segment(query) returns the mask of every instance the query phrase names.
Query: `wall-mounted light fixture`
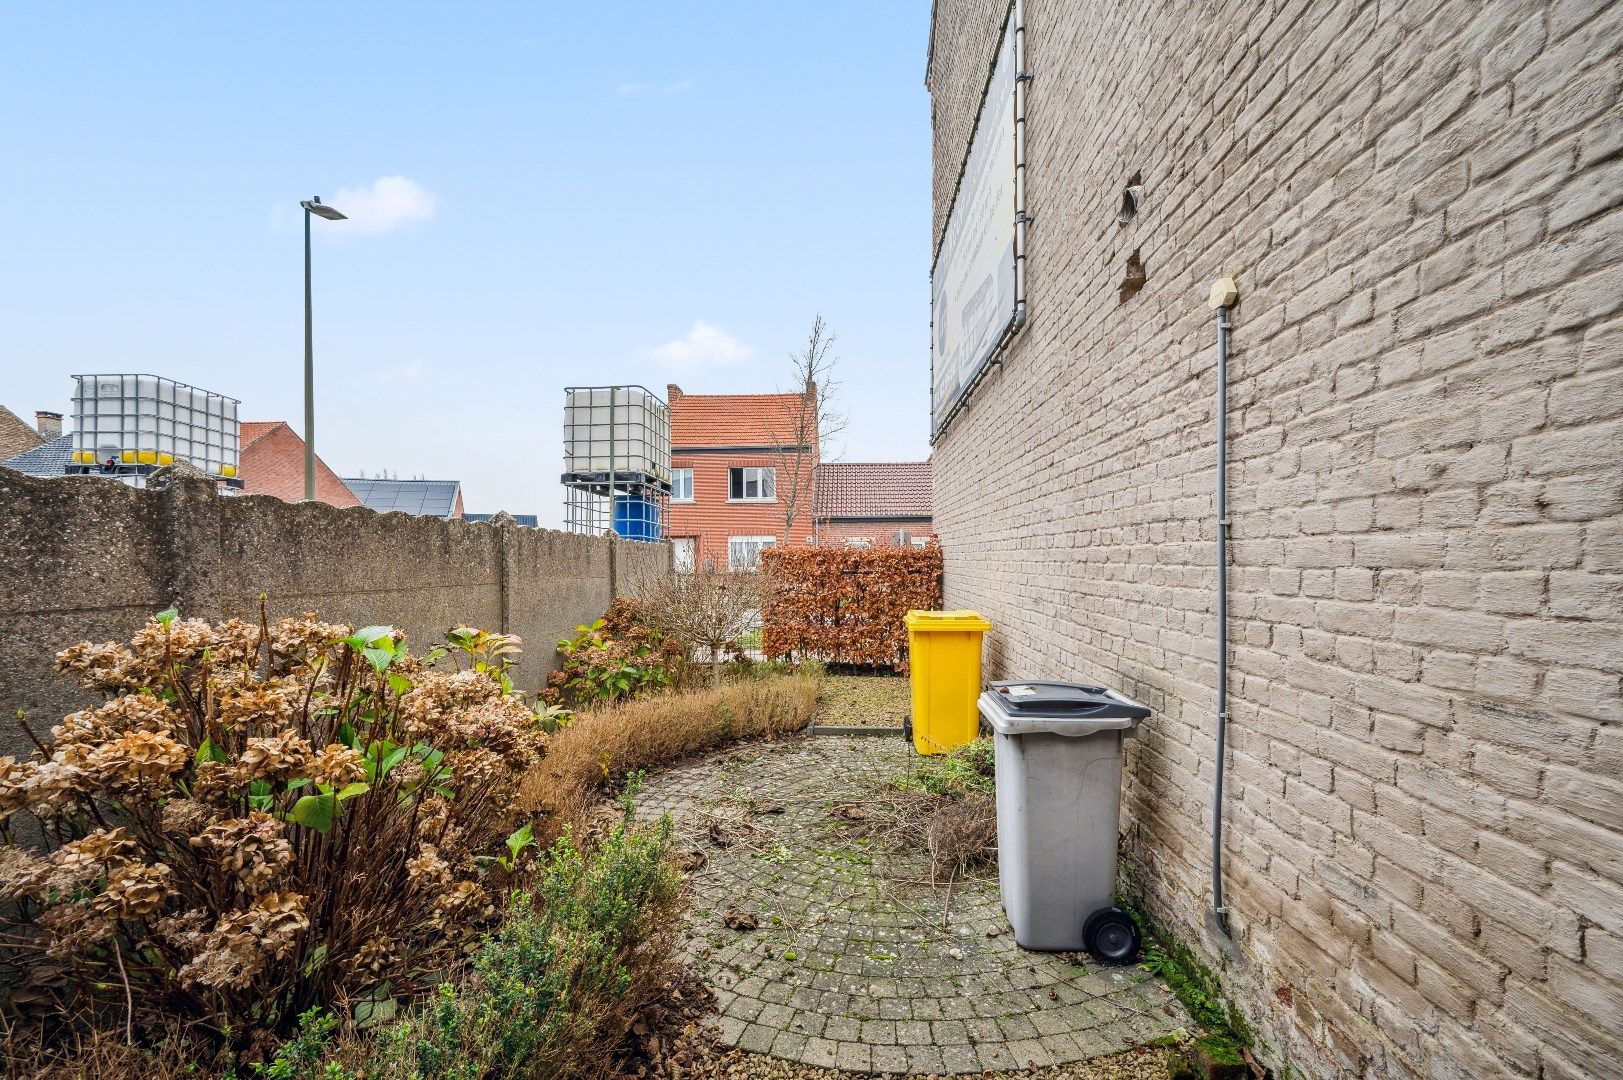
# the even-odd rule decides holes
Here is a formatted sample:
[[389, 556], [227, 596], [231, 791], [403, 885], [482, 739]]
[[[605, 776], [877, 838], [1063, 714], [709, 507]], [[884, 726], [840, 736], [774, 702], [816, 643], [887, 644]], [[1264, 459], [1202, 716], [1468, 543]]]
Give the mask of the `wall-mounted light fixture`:
[[1122, 193], [1121, 203], [1117, 215], [1118, 225], [1126, 225], [1136, 216], [1142, 199], [1142, 178], [1141, 173], [1135, 173], [1129, 181]]

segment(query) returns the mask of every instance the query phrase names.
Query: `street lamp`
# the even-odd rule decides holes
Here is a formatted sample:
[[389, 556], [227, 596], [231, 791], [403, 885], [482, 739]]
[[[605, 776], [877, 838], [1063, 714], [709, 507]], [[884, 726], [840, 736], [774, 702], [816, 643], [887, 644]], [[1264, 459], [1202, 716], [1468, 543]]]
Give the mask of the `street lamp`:
[[304, 221], [304, 320], [305, 340], [304, 363], [304, 501], [315, 501], [314, 405], [313, 400], [313, 345], [312, 322], [310, 218], [314, 214], [328, 220], [345, 220], [346, 216], [333, 207], [321, 203], [320, 196], [299, 203], [305, 212]]

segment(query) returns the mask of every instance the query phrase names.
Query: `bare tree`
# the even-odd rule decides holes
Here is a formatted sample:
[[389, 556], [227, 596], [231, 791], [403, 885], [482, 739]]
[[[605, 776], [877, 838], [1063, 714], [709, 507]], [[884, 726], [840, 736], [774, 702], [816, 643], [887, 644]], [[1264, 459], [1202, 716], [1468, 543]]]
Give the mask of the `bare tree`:
[[755, 572], [700, 569], [695, 572], [647, 580], [639, 585], [635, 596], [643, 610], [643, 618], [652, 626], [681, 644], [690, 662], [697, 660], [701, 651], [710, 664], [713, 684], [720, 685], [721, 666], [728, 651], [756, 625], [767, 585], [764, 575]]
[[833, 378], [838, 359], [832, 349], [838, 337], [817, 313], [802, 349], [789, 353], [793, 392], [798, 394], [797, 404], [789, 408], [774, 433], [776, 448], [776, 498], [783, 513], [784, 525], [781, 541], [787, 547], [794, 525], [801, 515], [814, 513], [815, 472], [824, 447], [845, 428], [848, 419], [836, 406], [839, 383]]

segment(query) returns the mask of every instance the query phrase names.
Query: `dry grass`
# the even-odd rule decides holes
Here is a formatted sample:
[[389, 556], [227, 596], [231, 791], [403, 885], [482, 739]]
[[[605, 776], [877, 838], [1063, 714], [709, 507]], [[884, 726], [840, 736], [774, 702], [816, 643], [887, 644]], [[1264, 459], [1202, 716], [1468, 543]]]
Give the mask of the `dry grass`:
[[817, 722], [825, 726], [866, 726], [901, 727], [911, 710], [910, 685], [908, 678], [891, 675], [831, 675], [826, 677], [826, 687]]
[[975, 791], [955, 800], [932, 796], [933, 803], [924, 808], [918, 824], [924, 835], [926, 849], [931, 858], [933, 875], [939, 880], [952, 880], [995, 865], [997, 856], [996, 797]]
[[583, 827], [595, 801], [621, 784], [628, 773], [666, 766], [704, 752], [746, 739], [780, 736], [804, 730], [817, 710], [820, 681], [801, 675], [724, 685], [715, 689], [650, 697], [580, 714], [571, 725], [553, 736], [543, 762], [529, 776], [520, 790], [520, 805], [525, 812], [546, 811], [554, 828], [570, 822]]
[[122, 1023], [109, 1022], [107, 1031], [53, 1031], [47, 1035], [37, 1027], [18, 1024], [0, 1034], [0, 1074], [12, 1080], [128, 1080], [131, 1076], [150, 1080], [194, 1080], [210, 1070], [200, 1070], [187, 1045], [176, 1033], [159, 1041], [157, 1050], [137, 1049], [123, 1043]]

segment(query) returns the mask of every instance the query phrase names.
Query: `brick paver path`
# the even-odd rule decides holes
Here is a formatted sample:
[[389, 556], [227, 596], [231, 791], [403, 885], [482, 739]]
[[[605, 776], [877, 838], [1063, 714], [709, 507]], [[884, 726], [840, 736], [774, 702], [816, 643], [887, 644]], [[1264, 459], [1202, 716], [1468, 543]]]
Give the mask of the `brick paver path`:
[[[816, 737], [772, 744], [751, 744], [654, 777], [639, 798], [640, 815], [673, 814], [682, 847], [704, 853], [708, 861], [692, 875], [694, 894], [688, 917], [688, 959], [702, 971], [718, 997], [720, 1038], [729, 1045], [806, 1063], [877, 1072], [964, 1072], [1069, 1063], [1139, 1045], [1189, 1023], [1172, 995], [1138, 967], [1108, 967], [1076, 956], [1026, 952], [1015, 946], [1000, 904], [995, 876], [932, 889], [925, 859], [887, 856], [881, 844], [829, 812], [842, 804], [871, 801], [917, 760], [900, 738]], [[738, 931], [724, 922], [730, 907], [756, 918], [758, 929]]]

